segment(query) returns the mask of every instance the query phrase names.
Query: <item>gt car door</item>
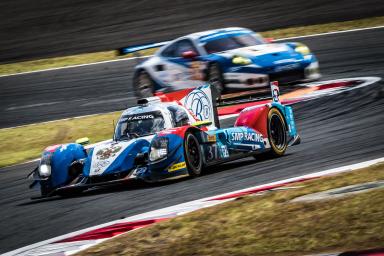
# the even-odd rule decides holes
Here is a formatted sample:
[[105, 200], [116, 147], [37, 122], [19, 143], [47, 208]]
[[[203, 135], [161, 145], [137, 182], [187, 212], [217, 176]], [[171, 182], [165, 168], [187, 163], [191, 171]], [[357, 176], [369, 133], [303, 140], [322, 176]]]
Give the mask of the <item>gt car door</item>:
[[198, 51], [190, 39], [182, 39], [173, 43], [163, 50], [161, 54], [163, 65], [161, 77], [159, 77], [162, 81], [176, 87], [182, 88], [189, 87], [195, 87], [197, 81], [199, 85], [204, 78], [203, 74], [204, 70], [204, 63], [199, 60], [199, 55]]

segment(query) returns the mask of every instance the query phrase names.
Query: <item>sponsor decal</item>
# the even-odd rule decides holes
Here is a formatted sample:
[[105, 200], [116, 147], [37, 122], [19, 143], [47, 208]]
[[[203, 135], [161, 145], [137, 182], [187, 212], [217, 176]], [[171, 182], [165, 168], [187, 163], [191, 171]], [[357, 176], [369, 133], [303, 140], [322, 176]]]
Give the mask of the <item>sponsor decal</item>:
[[186, 163], [184, 162], [179, 162], [181, 163], [177, 163], [173, 165], [169, 168], [168, 167], [168, 172], [173, 172], [181, 169], [186, 168]]
[[278, 64], [289, 63], [296, 62], [300, 61], [295, 59], [289, 58], [291, 59], [286, 59], [278, 60], [273, 62], [274, 64]]
[[260, 134], [255, 133], [251, 132], [232, 132], [230, 135], [231, 141], [239, 142], [246, 141], [259, 142], [263, 142], [263, 136]]
[[136, 169], [132, 172], [131, 177], [135, 177], [139, 176], [145, 172], [147, 171], [147, 167], [140, 167]]
[[97, 153], [96, 151], [96, 156], [98, 160], [105, 160], [109, 158], [113, 157], [120, 151], [122, 147], [119, 145], [111, 145], [111, 147], [107, 148], [100, 149]]
[[92, 167], [94, 171], [92, 171], [96, 174], [98, 173], [103, 169], [110, 164], [110, 161], [108, 160], [100, 160], [102, 161], [97, 161], [93, 162]]
[[198, 119], [202, 121], [205, 120], [211, 120], [212, 114], [213, 116], [212, 109], [212, 105], [211, 101], [207, 95], [206, 93], [205, 93], [201, 90], [195, 90], [186, 96], [184, 104], [188, 109], [192, 111], [192, 112]]
[[213, 135], [207, 135], [207, 141], [210, 142], [216, 142], [217, 138], [216, 140], [216, 134], [211, 134]]
[[154, 115], [150, 114], [145, 114], [147, 115], [136, 115], [130, 116], [126, 119], [129, 121], [134, 120], [141, 120], [154, 119]]
[[229, 156], [229, 154], [228, 149], [226, 145], [222, 145], [220, 146], [221, 158], [228, 158]]
[[279, 102], [279, 94], [280, 96], [279, 90], [278, 83], [277, 81], [273, 81], [272, 83], [271, 81], [271, 86], [272, 96], [273, 102]]
[[206, 148], [205, 153], [205, 157], [207, 161], [212, 161], [216, 159], [220, 159], [227, 158], [229, 157], [229, 153], [228, 149], [226, 145], [221, 145], [213, 144], [211, 145], [207, 145]]
[[296, 64], [291, 64], [280, 66], [275, 67], [275, 72], [280, 72], [290, 70], [295, 69], [299, 67], [299, 64], [294, 63]]

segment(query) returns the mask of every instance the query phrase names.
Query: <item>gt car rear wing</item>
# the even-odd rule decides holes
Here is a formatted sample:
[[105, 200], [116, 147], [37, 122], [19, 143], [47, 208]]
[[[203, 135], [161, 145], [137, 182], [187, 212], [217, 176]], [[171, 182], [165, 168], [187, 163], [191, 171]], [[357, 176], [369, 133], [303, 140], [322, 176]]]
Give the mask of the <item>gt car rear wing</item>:
[[164, 41], [166, 42], [153, 43], [141, 45], [137, 45], [124, 47], [118, 49], [117, 52], [118, 55], [124, 55], [132, 53], [136, 53], [141, 51], [144, 50], [156, 48], [166, 45], [169, 41]]

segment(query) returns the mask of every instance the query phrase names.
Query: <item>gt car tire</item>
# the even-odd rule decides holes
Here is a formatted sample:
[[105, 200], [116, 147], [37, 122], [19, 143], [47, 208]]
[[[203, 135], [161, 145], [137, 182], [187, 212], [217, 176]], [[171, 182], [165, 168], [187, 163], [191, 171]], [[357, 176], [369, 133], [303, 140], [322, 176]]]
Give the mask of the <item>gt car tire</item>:
[[133, 83], [133, 87], [136, 97], [140, 98], [144, 98], [153, 96], [154, 90], [154, 85], [152, 80], [148, 73], [144, 71], [139, 71], [137, 75], [135, 75]]
[[219, 98], [220, 100], [221, 95], [224, 90], [224, 81], [222, 73], [220, 68], [218, 64], [217, 63], [213, 63], [208, 66], [207, 75], [207, 81], [212, 84], [216, 88], [217, 94], [217, 98]]
[[271, 148], [271, 149], [267, 154], [273, 157], [277, 157], [282, 156], [285, 152], [288, 146], [287, 136], [287, 132], [285, 120], [279, 110], [275, 108], [271, 108], [268, 113], [267, 127], [268, 129], [268, 137]]
[[201, 174], [203, 162], [202, 161], [202, 156], [200, 146], [198, 141], [196, 137], [193, 133], [187, 132], [185, 136], [184, 145], [184, 153], [187, 169], [190, 176], [195, 177], [200, 175]]

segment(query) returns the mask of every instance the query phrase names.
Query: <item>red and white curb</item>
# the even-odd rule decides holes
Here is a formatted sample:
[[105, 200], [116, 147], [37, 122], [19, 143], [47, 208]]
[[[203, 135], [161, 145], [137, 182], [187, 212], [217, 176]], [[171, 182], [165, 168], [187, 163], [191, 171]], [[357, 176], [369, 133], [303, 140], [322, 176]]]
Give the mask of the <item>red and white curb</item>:
[[384, 157], [380, 158], [351, 165], [331, 169], [291, 178], [252, 187], [223, 194], [196, 200], [157, 210], [121, 219], [96, 226], [74, 232], [37, 243], [3, 254], [4, 256], [19, 255], [70, 255], [78, 252], [119, 235], [136, 229], [143, 228], [152, 224], [159, 222], [194, 211], [220, 204], [233, 200], [239, 197], [253, 194], [277, 188], [296, 182], [300, 182], [325, 176], [350, 171], [367, 167], [384, 161]]

